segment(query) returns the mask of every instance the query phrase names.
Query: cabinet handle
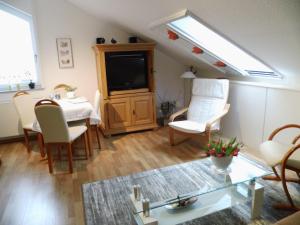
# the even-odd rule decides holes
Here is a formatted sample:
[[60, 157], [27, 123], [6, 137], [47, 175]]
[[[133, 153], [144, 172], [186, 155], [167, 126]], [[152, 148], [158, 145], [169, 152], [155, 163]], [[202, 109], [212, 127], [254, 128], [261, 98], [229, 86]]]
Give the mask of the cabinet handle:
[[135, 110], [133, 110], [133, 115], [135, 115]]

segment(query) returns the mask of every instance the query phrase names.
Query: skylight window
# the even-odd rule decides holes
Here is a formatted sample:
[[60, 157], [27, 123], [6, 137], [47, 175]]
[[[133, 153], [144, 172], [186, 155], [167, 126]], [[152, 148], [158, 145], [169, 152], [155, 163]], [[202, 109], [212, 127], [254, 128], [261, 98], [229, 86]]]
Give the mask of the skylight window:
[[0, 90], [2, 91], [19, 89], [28, 88], [28, 83], [31, 81], [38, 83], [37, 69], [35, 40], [34, 39], [32, 18], [31, 16], [16, 9], [4, 3], [0, 2], [0, 25], [1, 29], [0, 42]]
[[185, 39], [190, 42], [193, 42], [207, 53], [219, 60], [223, 63], [235, 70], [244, 75], [252, 76], [271, 77], [281, 77], [275, 71], [243, 50], [200, 22], [200, 21], [191, 15], [187, 14], [185, 16], [169, 21], [166, 25], [177, 34]]

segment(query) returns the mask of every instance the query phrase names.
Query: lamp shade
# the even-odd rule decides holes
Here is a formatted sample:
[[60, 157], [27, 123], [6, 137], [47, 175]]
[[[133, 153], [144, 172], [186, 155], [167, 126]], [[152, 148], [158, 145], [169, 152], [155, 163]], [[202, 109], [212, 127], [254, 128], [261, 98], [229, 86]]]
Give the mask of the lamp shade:
[[181, 76], [181, 78], [188, 79], [192, 79], [196, 78], [195, 74], [194, 73], [190, 71], [188, 71], [184, 72]]

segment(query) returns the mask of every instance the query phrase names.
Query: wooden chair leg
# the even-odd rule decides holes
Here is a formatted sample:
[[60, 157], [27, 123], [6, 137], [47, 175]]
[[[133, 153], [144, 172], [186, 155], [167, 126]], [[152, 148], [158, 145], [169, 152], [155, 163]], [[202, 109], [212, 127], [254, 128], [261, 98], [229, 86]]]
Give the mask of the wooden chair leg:
[[69, 172], [72, 173], [73, 173], [73, 169], [72, 156], [72, 144], [70, 143], [69, 142], [67, 148], [68, 154], [68, 158], [69, 168]]
[[101, 149], [101, 147], [100, 138], [98, 125], [95, 125], [96, 133], [97, 140], [99, 149]]
[[50, 144], [46, 144], [47, 154], [48, 163], [49, 171], [52, 175], [53, 172], [53, 165], [52, 160], [51, 149]]
[[281, 169], [281, 179], [283, 188], [289, 203], [289, 205], [285, 204], [278, 204], [274, 205], [275, 208], [280, 209], [291, 210], [295, 210], [299, 211], [300, 209], [300, 207], [297, 207], [294, 203], [288, 189], [287, 184], [286, 173], [285, 174], [286, 169], [285, 166], [285, 162], [284, 162]]
[[270, 180], [277, 181], [281, 181], [281, 179], [275, 167], [272, 167], [273, 173], [274, 171], [275, 176], [266, 176], [262, 178], [265, 180]]
[[28, 130], [27, 129], [23, 129], [24, 133], [25, 145], [27, 149], [28, 153], [32, 152], [31, 151], [29, 143], [29, 137]]
[[44, 142], [43, 137], [41, 133], [39, 133], [37, 134], [38, 142], [40, 150], [41, 157], [44, 158], [45, 157]]
[[171, 146], [174, 146], [175, 142], [174, 144], [174, 132], [173, 128], [169, 127], [169, 141]]
[[291, 206], [294, 207], [295, 207], [295, 206], [288, 190], [287, 186], [285, 173], [285, 169], [282, 169], [282, 182], [283, 188], [285, 192], [289, 202], [290, 202]]
[[86, 132], [83, 134], [84, 138], [84, 143], [85, 149], [86, 159], [88, 159], [88, 143], [87, 132]]

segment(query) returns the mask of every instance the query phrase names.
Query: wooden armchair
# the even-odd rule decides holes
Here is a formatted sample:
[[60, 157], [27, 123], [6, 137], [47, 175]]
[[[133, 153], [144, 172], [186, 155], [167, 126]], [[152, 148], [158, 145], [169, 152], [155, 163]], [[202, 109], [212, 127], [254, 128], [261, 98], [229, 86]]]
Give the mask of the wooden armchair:
[[[289, 128], [296, 128], [300, 129], [300, 125], [294, 124], [288, 124], [277, 129], [272, 132], [267, 141], [260, 145], [260, 151], [263, 158], [266, 163], [271, 167], [274, 172], [275, 176], [267, 176], [263, 179], [270, 180], [281, 181], [286, 195], [290, 205], [282, 204], [278, 204], [274, 206], [275, 208], [300, 210], [300, 207], [296, 206], [293, 201], [290, 194], [287, 186], [287, 182], [295, 182], [300, 184], [300, 149], [299, 151], [300, 145], [296, 143], [300, 139], [300, 135], [298, 135], [293, 139], [292, 144], [283, 144], [275, 141], [274, 138], [278, 133]], [[298, 178], [286, 178], [286, 169], [290, 170], [295, 172]], [[276, 166], [281, 165], [281, 176], [277, 173]]]
[[[193, 83], [192, 96], [191, 102], [188, 108], [185, 108], [175, 113], [170, 117], [169, 130], [169, 134], [170, 144], [174, 145], [174, 133], [192, 137], [202, 135], [208, 143], [210, 139], [211, 131], [218, 130], [220, 129], [220, 119], [228, 113], [230, 106], [227, 102], [229, 89], [229, 80], [207, 79], [194, 79]], [[187, 120], [179, 121], [174, 121], [178, 116], [183, 114], [187, 112]]]
[[66, 89], [71, 88], [71, 86], [66, 84], [60, 84], [56, 85], [53, 89], [55, 94], [58, 94], [62, 96], [60, 97], [65, 97], [66, 93]]

